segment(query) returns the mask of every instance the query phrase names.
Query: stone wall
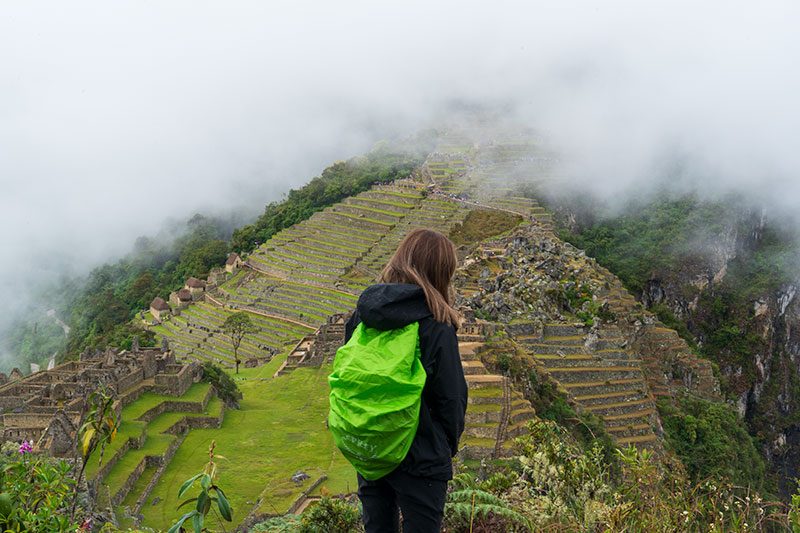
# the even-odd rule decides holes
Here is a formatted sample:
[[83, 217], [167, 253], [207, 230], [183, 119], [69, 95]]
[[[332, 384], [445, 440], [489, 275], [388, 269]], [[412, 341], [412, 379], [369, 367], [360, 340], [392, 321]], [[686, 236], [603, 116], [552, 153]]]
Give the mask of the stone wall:
[[[80, 361], [70, 361], [52, 369], [25, 376], [20, 376], [13, 382], [0, 386], [0, 409], [4, 411], [16, 411], [3, 419], [0, 435], [4, 441], [33, 440], [41, 446], [54, 446], [63, 447], [64, 442], [73, 442], [74, 432], [88, 404], [86, 398], [102, 384], [109, 390], [120, 395], [114, 406], [115, 412], [120, 413], [123, 407], [133, 402], [145, 391], [180, 397], [200, 375], [198, 364], [176, 365], [174, 354], [166, 344], [159, 348], [140, 348], [136, 341], [131, 351], [118, 352], [112, 349], [89, 351], [82, 353]], [[62, 428], [56, 439], [52, 434], [46, 439], [41, 439], [45, 429], [53, 425], [60, 410], [67, 411], [71, 426]], [[153, 377], [153, 385], [145, 382]], [[71, 435], [60, 435], [66, 431]]]
[[[158, 374], [154, 376], [154, 381], [157, 391], [161, 394], [179, 397], [183, 395], [188, 389], [200, 376], [201, 370], [197, 363], [184, 364], [178, 373]], [[168, 365], [169, 369], [174, 370], [176, 365]]]
[[146, 426], [144, 426], [141, 434], [137, 437], [130, 437], [117, 451], [113, 456], [106, 461], [98, 471], [94, 479], [104, 479], [120, 459], [131, 449], [138, 449], [142, 447], [147, 437], [147, 431]]
[[116, 385], [116, 390], [121, 393], [129, 390], [138, 384], [142, 382], [144, 378], [144, 371], [140, 368], [131, 372], [118, 381]]
[[148, 465], [149, 456], [145, 456], [139, 463], [131, 473], [127, 479], [116, 493], [112, 495], [111, 502], [112, 506], [116, 507], [120, 505], [128, 494], [133, 486], [138, 480], [145, 469]]

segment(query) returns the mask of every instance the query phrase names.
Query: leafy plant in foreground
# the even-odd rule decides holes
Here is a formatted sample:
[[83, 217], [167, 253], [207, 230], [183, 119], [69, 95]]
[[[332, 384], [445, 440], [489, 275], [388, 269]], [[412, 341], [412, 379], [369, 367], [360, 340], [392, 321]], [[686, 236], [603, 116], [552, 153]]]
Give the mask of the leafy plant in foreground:
[[[98, 466], [102, 465], [105, 447], [113, 441], [120, 423], [120, 419], [113, 408], [114, 400], [113, 396], [106, 391], [105, 387], [101, 383], [101, 389], [92, 393], [88, 399], [91, 407], [79, 431], [82, 455], [82, 462], [80, 471], [78, 476], [77, 485], [80, 485], [86, 466], [93, 452], [100, 446]], [[75, 489], [70, 515], [74, 517], [78, 494], [77, 488]]]
[[360, 512], [357, 506], [350, 504], [339, 498], [332, 498], [326, 494], [317, 504], [303, 515], [298, 532], [303, 533], [349, 533], [362, 530], [359, 526]]
[[509, 503], [497, 496], [479, 488], [469, 488], [449, 493], [448, 500], [445, 506], [445, 521], [443, 530], [449, 532], [456, 532], [467, 531], [475, 533], [497, 531], [528, 531], [533, 527], [530, 521], [524, 516], [510, 507]]
[[[0, 472], [0, 530], [15, 532], [30, 531], [40, 533], [57, 533], [79, 531], [81, 526], [73, 522], [70, 514], [66, 512], [69, 503], [69, 496], [76, 482], [68, 477], [72, 466], [63, 461], [54, 462], [48, 458], [36, 457], [32, 452], [32, 443], [24, 442], [14, 454], [15, 458], [7, 462]], [[4, 446], [4, 452], [9, 447]]]
[[182, 515], [177, 522], [169, 529], [168, 533], [175, 533], [181, 529], [185, 521], [191, 518], [194, 532], [199, 533], [203, 532], [206, 518], [209, 512], [213, 510], [216, 515], [217, 511], [212, 509], [212, 503], [216, 503], [218, 513], [217, 517], [222, 526], [222, 519], [232, 522], [232, 510], [222, 489], [213, 483], [218, 469], [214, 459], [224, 459], [224, 457], [214, 454], [215, 441], [212, 441], [209, 451], [209, 461], [202, 472], [185, 481], [179, 489], [178, 495], [180, 499], [193, 485], [200, 478], [200, 493], [195, 497], [184, 501], [177, 507], [179, 508], [192, 502], [196, 502], [195, 509]]

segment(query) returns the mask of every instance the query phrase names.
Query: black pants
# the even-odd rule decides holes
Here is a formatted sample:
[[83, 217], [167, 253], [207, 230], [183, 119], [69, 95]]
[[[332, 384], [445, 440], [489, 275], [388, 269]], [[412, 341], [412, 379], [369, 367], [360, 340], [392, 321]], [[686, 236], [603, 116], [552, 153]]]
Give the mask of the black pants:
[[439, 533], [443, 517], [447, 485], [445, 481], [413, 476], [398, 469], [375, 481], [368, 481], [358, 474], [358, 494], [363, 506], [363, 514], [366, 533], [398, 533], [398, 506], [403, 514], [403, 533]]

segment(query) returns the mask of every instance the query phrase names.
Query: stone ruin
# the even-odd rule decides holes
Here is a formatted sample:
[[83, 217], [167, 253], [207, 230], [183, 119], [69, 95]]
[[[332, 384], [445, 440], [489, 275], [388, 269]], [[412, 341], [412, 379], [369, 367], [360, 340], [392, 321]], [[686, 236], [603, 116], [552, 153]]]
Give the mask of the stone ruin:
[[89, 406], [89, 396], [103, 386], [116, 397], [114, 408], [118, 415], [122, 408], [136, 400], [144, 392], [181, 397], [191, 385], [201, 377], [201, 370], [197, 364], [177, 364], [174, 353], [165, 341], [160, 347], [140, 348], [136, 337], [131, 350], [117, 350], [109, 347], [105, 351], [85, 349], [77, 361], [68, 361], [49, 370], [44, 370], [25, 376], [18, 372], [12, 372], [7, 382], [0, 387], [0, 416], [2, 423], [0, 430], [0, 441], [33, 441], [35, 451], [45, 451], [56, 457], [70, 456], [77, 447], [77, 430], [81, 425]]
[[[314, 334], [303, 337], [294, 347], [283, 364], [274, 375], [276, 376], [285, 374], [300, 366], [317, 366], [334, 357], [336, 352], [344, 343], [345, 327], [349, 314], [340, 313], [331, 315], [327, 318], [326, 323], [316, 330]], [[251, 366], [257, 366], [256, 362]]]

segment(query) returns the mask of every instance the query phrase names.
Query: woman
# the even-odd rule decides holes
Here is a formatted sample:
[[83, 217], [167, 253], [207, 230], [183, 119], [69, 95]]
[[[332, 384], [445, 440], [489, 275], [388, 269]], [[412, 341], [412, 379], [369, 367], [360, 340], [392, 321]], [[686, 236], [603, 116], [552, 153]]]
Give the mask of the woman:
[[359, 298], [356, 311], [346, 325], [345, 340], [349, 340], [358, 323], [381, 330], [397, 329], [418, 321], [421, 358], [427, 376], [422, 395], [418, 428], [410, 449], [400, 466], [380, 479], [369, 481], [358, 475], [358, 493], [363, 506], [366, 533], [397, 532], [397, 507], [402, 511], [404, 531], [418, 533], [439, 532], [443, 516], [447, 483], [452, 477], [452, 458], [458, 450], [458, 441], [463, 430], [467, 400], [467, 388], [460, 360], [456, 330], [460, 323], [459, 313], [449, 303], [449, 285], [457, 264], [454, 247], [446, 237], [436, 231], [417, 229], [408, 234], [382, 272], [379, 283], [368, 287]]

